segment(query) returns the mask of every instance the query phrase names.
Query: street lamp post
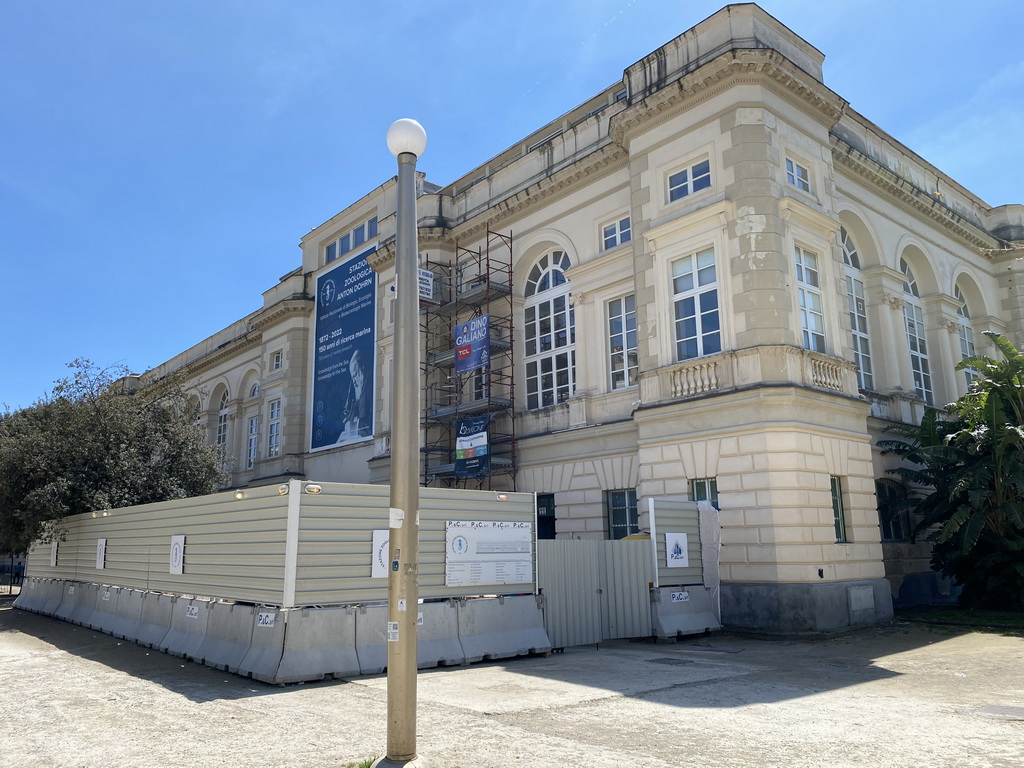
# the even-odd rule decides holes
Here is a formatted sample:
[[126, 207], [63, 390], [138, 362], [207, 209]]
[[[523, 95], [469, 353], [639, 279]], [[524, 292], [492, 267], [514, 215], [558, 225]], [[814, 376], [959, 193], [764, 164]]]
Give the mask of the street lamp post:
[[387, 133], [387, 144], [398, 163], [395, 261], [396, 295], [392, 421], [390, 509], [390, 562], [388, 587], [387, 754], [373, 764], [382, 768], [397, 766], [423, 766], [416, 753], [418, 573], [420, 382], [420, 361], [417, 264], [417, 223], [415, 181], [416, 160], [426, 148], [426, 133], [418, 122], [404, 117], [392, 124]]

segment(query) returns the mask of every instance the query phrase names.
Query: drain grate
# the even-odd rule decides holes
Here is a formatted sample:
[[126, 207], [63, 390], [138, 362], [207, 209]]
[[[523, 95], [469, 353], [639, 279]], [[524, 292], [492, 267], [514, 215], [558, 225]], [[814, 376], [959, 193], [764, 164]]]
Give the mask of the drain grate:
[[666, 665], [678, 666], [691, 664], [695, 662], [690, 660], [672, 657], [661, 657], [647, 660], [650, 663]]

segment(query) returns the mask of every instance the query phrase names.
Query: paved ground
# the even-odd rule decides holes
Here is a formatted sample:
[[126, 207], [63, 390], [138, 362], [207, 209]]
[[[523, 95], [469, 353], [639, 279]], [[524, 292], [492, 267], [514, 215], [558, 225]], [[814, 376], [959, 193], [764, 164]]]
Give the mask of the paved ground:
[[[1017, 768], [1024, 766], [1024, 638], [898, 623], [844, 637], [815, 641], [763, 640], [724, 635], [665, 645], [627, 642], [570, 649], [563, 654], [423, 672], [419, 678], [419, 751], [430, 768], [577, 766], [581, 768], [710, 766], [721, 767], [899, 766]], [[0, 767], [23, 768], [342, 768], [382, 753], [385, 743], [386, 680], [380, 676], [276, 688], [196, 665], [89, 630], [10, 608], [10, 599], [0, 595]]]

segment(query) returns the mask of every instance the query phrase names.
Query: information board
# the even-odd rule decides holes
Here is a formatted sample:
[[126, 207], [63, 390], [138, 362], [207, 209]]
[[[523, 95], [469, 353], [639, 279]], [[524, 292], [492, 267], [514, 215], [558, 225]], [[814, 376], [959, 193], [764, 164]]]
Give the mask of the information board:
[[446, 521], [446, 559], [445, 586], [460, 586], [516, 584], [533, 582], [532, 550], [533, 534], [531, 522], [462, 521]]

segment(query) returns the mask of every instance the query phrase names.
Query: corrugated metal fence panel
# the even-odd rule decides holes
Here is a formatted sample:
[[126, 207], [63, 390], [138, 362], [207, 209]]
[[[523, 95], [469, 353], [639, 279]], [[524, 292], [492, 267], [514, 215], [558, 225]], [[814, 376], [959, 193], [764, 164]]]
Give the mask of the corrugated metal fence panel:
[[[663, 587], [702, 584], [702, 565], [699, 526], [699, 515], [696, 502], [680, 498], [662, 497], [654, 499], [659, 584]], [[687, 538], [688, 568], [667, 567], [665, 533], [685, 533]]]
[[[35, 577], [70, 579], [146, 589], [279, 605], [284, 601], [287, 526], [290, 495], [278, 495], [277, 486], [244, 489], [241, 499], [231, 492], [184, 500], [111, 510], [106, 516], [78, 515], [65, 520], [66, 540], [59, 544], [57, 568], [50, 567], [50, 544], [32, 547], [27, 572]], [[295, 604], [304, 605], [386, 601], [387, 578], [371, 579], [373, 530], [389, 528], [389, 490], [388, 486], [322, 483], [320, 494], [303, 493], [306, 482], [292, 485], [299, 488], [299, 503]], [[536, 583], [445, 588], [446, 520], [534, 523], [534, 494], [506, 493], [502, 502], [494, 492], [423, 488], [420, 492], [420, 597], [429, 597], [532, 593]], [[169, 574], [170, 543], [172, 535], [186, 535], [184, 574]], [[106, 568], [95, 568], [97, 539], [106, 538]]]
[[599, 541], [603, 545], [602, 592], [605, 639], [648, 637], [652, 634], [652, 625], [649, 590], [653, 579], [652, 554], [649, 540]]
[[601, 577], [603, 540], [544, 540], [537, 542], [539, 583], [544, 597], [544, 619], [547, 632], [553, 647], [560, 648], [599, 643], [604, 639], [602, 616]]
[[[388, 529], [390, 493], [388, 486], [322, 483], [320, 495], [302, 495], [296, 591], [296, 604], [332, 604], [387, 600], [387, 578], [371, 579], [373, 530]], [[445, 587], [446, 522], [450, 520], [510, 522], [533, 524], [535, 512], [534, 495], [525, 493], [503, 493], [506, 501], [500, 501], [495, 492], [432, 488], [420, 488], [419, 593], [422, 598], [452, 597], [482, 594], [533, 593], [535, 582], [516, 584]]]
[[[283, 596], [287, 497], [279, 495], [275, 487], [247, 489], [239, 500], [233, 492], [117, 509], [102, 513], [77, 515], [65, 520], [66, 540], [59, 544], [57, 568], [50, 568], [50, 544], [34, 546], [27, 569], [34, 576], [69, 579], [153, 590], [274, 604], [281, 604]], [[171, 536], [186, 535], [183, 575], [169, 574]], [[106, 538], [105, 568], [96, 569], [97, 540]]]

